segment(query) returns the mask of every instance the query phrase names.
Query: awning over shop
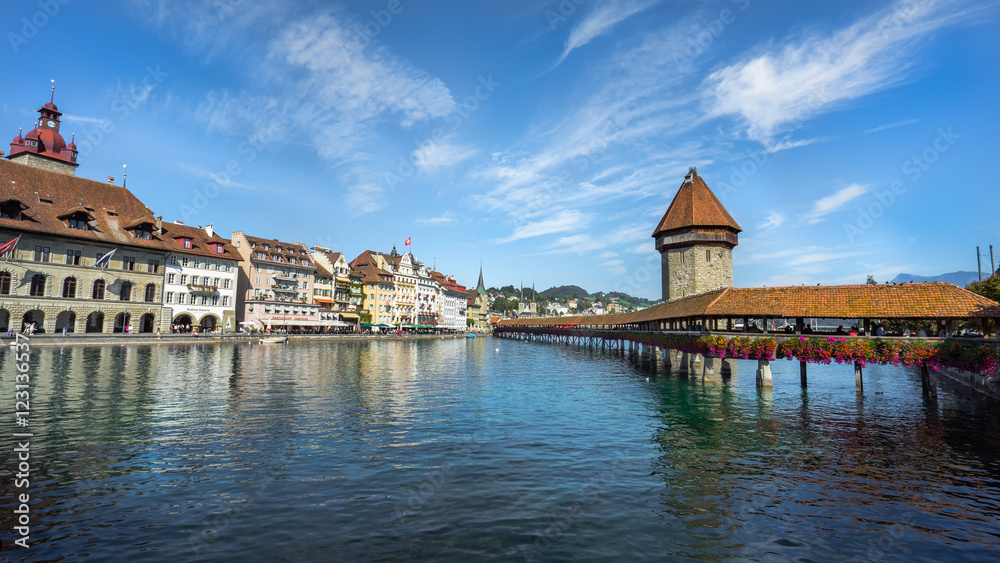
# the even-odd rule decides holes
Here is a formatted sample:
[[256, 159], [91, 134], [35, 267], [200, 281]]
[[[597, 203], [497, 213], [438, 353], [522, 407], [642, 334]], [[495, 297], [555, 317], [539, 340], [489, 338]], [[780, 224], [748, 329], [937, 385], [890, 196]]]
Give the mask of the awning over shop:
[[330, 299], [322, 298], [318, 297], [314, 297], [315, 302], [326, 303], [330, 303], [330, 304], [334, 303], [334, 301]]
[[340, 313], [341, 318], [347, 320], [357, 320], [360, 318], [359, 315], [351, 313]]

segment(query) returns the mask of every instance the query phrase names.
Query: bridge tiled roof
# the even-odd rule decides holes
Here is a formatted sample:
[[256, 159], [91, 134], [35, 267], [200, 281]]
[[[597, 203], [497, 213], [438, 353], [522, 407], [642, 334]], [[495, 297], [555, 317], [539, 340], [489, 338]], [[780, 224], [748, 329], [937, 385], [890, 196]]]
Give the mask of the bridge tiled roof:
[[882, 285], [796, 286], [770, 288], [727, 288], [665, 302], [638, 312], [623, 314], [510, 320], [500, 321], [500, 325], [553, 326], [560, 325], [618, 325], [696, 317], [810, 318], [869, 319], [938, 319], [1000, 318], [1000, 304], [949, 283], [936, 282]]

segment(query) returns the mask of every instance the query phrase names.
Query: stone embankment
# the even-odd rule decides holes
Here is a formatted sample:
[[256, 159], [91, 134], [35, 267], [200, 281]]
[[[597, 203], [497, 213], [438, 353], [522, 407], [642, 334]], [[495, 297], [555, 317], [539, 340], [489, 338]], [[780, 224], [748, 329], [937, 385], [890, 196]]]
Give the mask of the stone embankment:
[[[70, 334], [66, 336], [59, 334], [37, 334], [30, 337], [31, 346], [90, 346], [105, 345], [154, 344], [158, 343], [173, 344], [257, 343], [263, 338], [268, 338], [272, 335], [248, 335], [244, 334], [208, 335], [194, 336], [190, 334], [165, 334], [158, 338], [155, 334], [143, 334], [126, 335], [88, 334]], [[369, 335], [289, 335], [289, 343], [323, 341], [356, 341], [413, 340], [465, 338], [464, 332], [459, 334]], [[9, 344], [12, 337], [6, 335], [3, 339], [5, 344]]]

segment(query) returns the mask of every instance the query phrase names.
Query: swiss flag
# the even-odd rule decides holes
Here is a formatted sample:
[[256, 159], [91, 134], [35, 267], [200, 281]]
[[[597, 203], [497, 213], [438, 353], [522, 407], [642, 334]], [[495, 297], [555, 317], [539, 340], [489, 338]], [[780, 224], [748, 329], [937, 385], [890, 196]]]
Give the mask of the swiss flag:
[[411, 237], [407, 237], [407, 238], [405, 241], [404, 245], [407, 246], [411, 245]]

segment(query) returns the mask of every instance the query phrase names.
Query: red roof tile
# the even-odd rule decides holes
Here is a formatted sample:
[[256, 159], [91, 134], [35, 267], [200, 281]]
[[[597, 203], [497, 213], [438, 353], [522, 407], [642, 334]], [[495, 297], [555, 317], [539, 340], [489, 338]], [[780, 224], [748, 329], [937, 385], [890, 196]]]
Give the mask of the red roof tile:
[[[21, 220], [0, 218], [0, 228], [11, 230], [73, 238], [111, 245], [124, 245], [161, 250], [173, 250], [172, 241], [167, 241], [154, 231], [152, 240], [137, 239], [124, 227], [144, 217], [152, 217], [153, 213], [130, 191], [122, 187], [49, 171], [5, 160], [0, 160], [0, 201], [10, 200], [16, 192], [16, 199], [27, 205]], [[89, 231], [71, 229], [59, 216], [81, 208], [93, 217]]]
[[726, 228], [741, 232], [742, 230], [693, 167], [684, 180], [668, 209], [659, 223], [652, 236], [656, 238], [661, 232], [694, 227], [713, 227]]
[[1000, 318], [1000, 304], [991, 300], [948, 283], [930, 283], [887, 285], [799, 286], [768, 288], [727, 288], [665, 302], [635, 313], [592, 316], [556, 317], [502, 321], [506, 325], [546, 326], [561, 325], [613, 325], [697, 317], [807, 318], [868, 319], [937, 319]]

